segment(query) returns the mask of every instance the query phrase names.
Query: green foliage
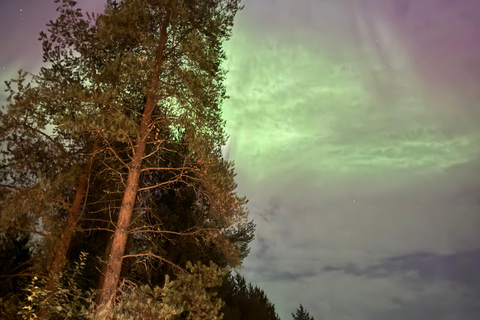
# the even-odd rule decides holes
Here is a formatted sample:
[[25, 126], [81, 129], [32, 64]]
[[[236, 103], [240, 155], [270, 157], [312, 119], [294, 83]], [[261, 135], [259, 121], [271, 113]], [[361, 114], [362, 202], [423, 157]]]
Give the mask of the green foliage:
[[12, 228], [39, 235], [43, 238], [36, 243], [42, 242], [43, 258], [35, 260], [37, 266], [47, 272], [49, 262], [54, 253], [53, 249], [63, 228], [83, 164], [86, 158], [89, 142], [85, 137], [73, 140], [72, 136], [78, 135], [73, 128], [67, 131], [56, 125], [62, 122], [63, 116], [58, 111], [61, 107], [59, 101], [63, 97], [53, 94], [51, 83], [41, 76], [19, 71], [18, 78], [7, 83], [8, 100], [9, 104], [0, 112], [0, 143], [4, 149], [0, 154], [0, 189], [2, 206], [0, 208], [0, 232]]
[[187, 265], [189, 272], [184, 271], [179, 274], [177, 278], [173, 281], [167, 276], [163, 287], [152, 287], [145, 285], [140, 287], [129, 285], [125, 285], [119, 302], [110, 312], [109, 319], [126, 320], [142, 319], [146, 320], [163, 319], [167, 320], [174, 319], [202, 320], [206, 319], [219, 320], [223, 318], [220, 313], [223, 303], [218, 297], [214, 289], [221, 285], [225, 270], [218, 268], [213, 262], [208, 266], [203, 265], [199, 262], [193, 265], [189, 262]]
[[30, 235], [24, 232], [20, 232], [10, 228], [4, 233], [0, 235], [0, 288], [3, 288], [0, 291], [0, 319], [18, 319], [17, 314], [22, 301], [26, 299], [26, 295], [23, 290], [31, 280], [30, 274], [32, 265], [30, 260], [32, 255], [32, 250], [29, 243], [31, 239]]
[[[21, 71], [18, 78], [8, 83], [9, 104], [0, 117], [0, 143], [7, 145], [0, 164], [0, 183], [9, 185], [0, 187], [0, 232], [12, 228], [44, 236], [37, 251], [40, 273], [25, 287], [26, 299], [20, 314], [24, 319], [34, 318], [46, 310], [51, 319], [85, 319], [91, 316], [93, 284], [110, 252], [104, 253], [118, 217], [127, 177], [132, 169], [132, 160], [139, 144], [146, 144], [139, 170], [141, 174], [127, 248], [128, 254], [142, 256], [137, 260], [126, 258], [122, 278], [137, 283], [124, 287], [120, 301], [110, 310], [114, 319], [134, 319], [140, 313], [146, 318], [220, 319], [221, 299], [215, 296], [226, 268], [239, 266], [248, 253], [248, 245], [253, 238], [254, 224], [247, 220], [246, 199], [237, 195], [233, 163], [223, 160], [220, 150], [226, 139], [221, 107], [226, 96], [223, 82], [226, 72], [220, 67], [225, 58], [222, 43], [230, 37], [235, 14], [240, 8], [238, 0], [199, 0], [195, 1], [139, 0], [108, 1], [105, 12], [97, 16], [84, 15], [72, 0], [58, 0], [60, 17], [48, 23], [48, 31], [40, 34], [44, 50], [43, 59], [49, 64], [27, 82], [29, 75]], [[47, 292], [41, 274], [45, 275], [66, 220], [86, 159], [93, 153], [95, 157], [85, 198], [75, 226], [76, 233], [69, 251], [71, 262], [80, 251], [88, 251], [94, 258], [88, 259], [82, 254], [80, 262], [58, 276], [58, 292]], [[153, 111], [147, 125], [142, 123], [148, 100], [153, 104]], [[252, 288], [250, 294], [265, 302], [263, 295]], [[175, 272], [173, 266], [188, 269], [189, 273]], [[200, 261], [194, 266], [187, 261]]]
[[60, 275], [59, 288], [54, 294], [48, 292], [45, 287], [45, 280], [34, 277], [31, 283], [24, 289], [27, 293], [26, 301], [24, 301], [22, 310], [19, 313], [23, 319], [28, 320], [37, 319], [42, 310], [47, 310], [51, 319], [89, 319], [92, 313], [93, 301], [94, 292], [84, 290], [78, 286], [78, 282], [82, 274], [87, 258], [86, 254], [82, 253], [78, 262], [75, 262], [73, 268], [64, 272]]
[[294, 320], [314, 320], [314, 319], [304, 308], [302, 304], [300, 304], [299, 309], [298, 307], [295, 314], [292, 313], [292, 316]]
[[270, 302], [264, 291], [258, 287], [246, 282], [243, 276], [237, 273], [236, 276], [229, 272], [225, 277], [219, 293], [221, 298], [226, 302], [222, 310], [224, 314], [224, 320], [279, 320], [279, 317], [272, 302]]

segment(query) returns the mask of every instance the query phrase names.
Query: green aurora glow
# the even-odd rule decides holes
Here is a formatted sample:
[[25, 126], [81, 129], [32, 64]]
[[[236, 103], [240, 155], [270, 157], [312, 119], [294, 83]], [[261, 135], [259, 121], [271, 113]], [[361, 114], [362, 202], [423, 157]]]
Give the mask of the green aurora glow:
[[227, 132], [231, 136], [229, 157], [241, 165], [240, 171], [249, 178], [255, 180], [296, 169], [309, 171], [324, 177], [337, 177], [348, 175], [377, 174], [401, 170], [417, 171], [438, 170], [467, 161], [477, 156], [474, 145], [478, 135], [470, 130], [451, 130], [450, 116], [443, 115], [425, 102], [414, 88], [415, 83], [413, 75], [402, 75], [395, 95], [391, 95], [382, 100], [372, 94], [364, 78], [351, 69], [363, 70], [357, 60], [345, 64], [337, 63], [331, 54], [323, 53], [317, 48], [292, 44], [287, 41], [255, 39], [252, 35], [237, 29], [232, 40], [226, 46], [228, 57], [227, 93], [231, 97], [224, 105], [224, 116], [227, 121]]

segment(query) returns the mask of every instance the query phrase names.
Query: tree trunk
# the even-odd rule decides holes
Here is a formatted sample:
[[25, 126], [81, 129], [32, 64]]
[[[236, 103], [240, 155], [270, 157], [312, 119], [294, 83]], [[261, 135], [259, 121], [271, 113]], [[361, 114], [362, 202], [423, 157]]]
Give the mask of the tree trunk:
[[122, 262], [128, 237], [128, 231], [135, 203], [141, 171], [141, 166], [145, 150], [148, 133], [148, 127], [154, 107], [153, 101], [147, 98], [147, 103], [140, 127], [140, 132], [134, 150], [134, 154], [132, 159], [120, 210], [118, 217], [117, 226], [113, 238], [106, 264], [106, 271], [103, 277], [103, 281], [97, 300], [98, 307], [97, 310], [97, 318], [101, 317], [102, 312], [113, 300], [115, 295], [122, 266]]
[[[101, 261], [101, 264], [100, 275], [97, 282], [97, 290], [99, 293], [102, 288], [105, 276], [107, 269], [107, 263], [111, 250], [113, 238], [109, 237], [105, 250], [103, 258]], [[98, 304], [99, 295], [97, 295], [96, 298], [96, 303]]]
[[156, 94], [161, 68], [164, 61], [164, 50], [168, 37], [166, 32], [169, 21], [168, 16], [166, 20], [162, 25], [160, 43], [157, 49], [155, 68], [153, 72], [146, 103], [136, 142], [133, 148], [133, 154], [130, 166], [124, 194], [118, 217], [117, 225], [113, 237], [111, 248], [106, 265], [106, 269], [100, 291], [96, 299], [97, 307], [95, 318], [100, 319], [104, 318], [105, 314], [115, 297], [122, 267], [122, 262], [128, 238], [128, 230], [132, 216], [138, 190], [142, 166], [143, 157], [145, 156], [145, 151], [153, 112], [158, 100]]
[[88, 187], [90, 174], [92, 169], [94, 155], [94, 151], [90, 156], [86, 163], [82, 173], [80, 179], [73, 201], [70, 207], [65, 227], [56, 246], [53, 260], [50, 269], [50, 273], [47, 284], [47, 290], [54, 294], [57, 290], [57, 277], [61, 271], [66, 261], [67, 255], [76, 224], [78, 220], [78, 215], [86, 192]]
[[[55, 294], [58, 289], [58, 277], [62, 270], [67, 258], [67, 254], [70, 247], [71, 242], [81, 206], [88, 187], [90, 174], [92, 169], [93, 161], [96, 147], [88, 159], [82, 172], [80, 177], [78, 186], [69, 210], [65, 227], [61, 235], [56, 244], [53, 260], [50, 266], [49, 274], [47, 280], [47, 289], [51, 295]], [[39, 312], [39, 319], [49, 319], [49, 313], [46, 308], [41, 308]]]

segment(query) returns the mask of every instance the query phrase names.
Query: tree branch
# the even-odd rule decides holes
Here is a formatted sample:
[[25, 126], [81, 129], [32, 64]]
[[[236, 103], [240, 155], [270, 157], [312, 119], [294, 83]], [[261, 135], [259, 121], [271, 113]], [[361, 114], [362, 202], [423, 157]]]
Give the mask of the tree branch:
[[146, 252], [148, 253], [136, 254], [125, 255], [121, 258], [124, 259], [124, 258], [141, 257], [150, 257], [158, 259], [164, 262], [169, 264], [185, 273], [185, 274], [189, 274], [188, 273], [185, 269], [182, 268], [178, 265], [164, 258], [154, 254], [150, 252]]

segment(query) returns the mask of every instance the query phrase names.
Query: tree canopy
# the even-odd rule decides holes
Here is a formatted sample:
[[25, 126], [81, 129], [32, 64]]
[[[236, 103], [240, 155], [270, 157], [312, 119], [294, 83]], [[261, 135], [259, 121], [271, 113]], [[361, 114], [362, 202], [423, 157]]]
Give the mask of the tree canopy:
[[[19, 77], [7, 83], [9, 95], [8, 104], [1, 112], [0, 144], [5, 147], [0, 160], [0, 226], [2, 251], [14, 250], [15, 256], [2, 262], [1, 273], [9, 279], [4, 311], [11, 317], [38, 317], [44, 319], [85, 318], [109, 318], [127, 319], [130, 312], [151, 299], [158, 299], [158, 313], [190, 319], [222, 317], [223, 301], [244, 291], [230, 288], [221, 294], [221, 282], [235, 284], [233, 278], [224, 276], [228, 270], [240, 266], [249, 251], [248, 245], [253, 240], [254, 225], [248, 218], [245, 198], [237, 195], [233, 163], [223, 159], [221, 149], [226, 140], [221, 107], [226, 94], [223, 82], [226, 72], [221, 66], [226, 57], [222, 45], [231, 36], [234, 16], [241, 8], [238, 0], [109, 0], [102, 14], [84, 13], [72, 0], [56, 0], [60, 17], [47, 23], [48, 31], [40, 33], [45, 64], [37, 75], [19, 71]], [[276, 317], [273, 306], [259, 288], [249, 287], [246, 292], [269, 312]], [[126, 305], [127, 296], [138, 299]], [[167, 300], [171, 308], [162, 309]]]

